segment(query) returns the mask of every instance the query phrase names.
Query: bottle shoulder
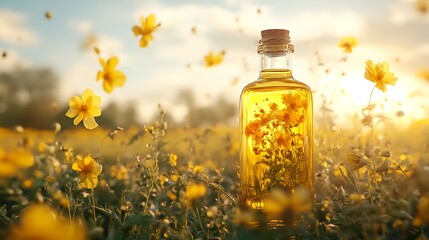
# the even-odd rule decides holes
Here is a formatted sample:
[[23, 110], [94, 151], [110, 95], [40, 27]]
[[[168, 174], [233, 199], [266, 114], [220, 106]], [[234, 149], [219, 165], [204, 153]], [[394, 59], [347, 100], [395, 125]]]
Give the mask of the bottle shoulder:
[[256, 80], [255, 81], [250, 83], [243, 88], [242, 92], [250, 91], [254, 90], [271, 89], [281, 90], [282, 89], [300, 89], [307, 90], [310, 94], [311, 92], [311, 88], [306, 84], [295, 79], [291, 76], [292, 77], [282, 78], [268, 78], [270, 79], [260, 77]]

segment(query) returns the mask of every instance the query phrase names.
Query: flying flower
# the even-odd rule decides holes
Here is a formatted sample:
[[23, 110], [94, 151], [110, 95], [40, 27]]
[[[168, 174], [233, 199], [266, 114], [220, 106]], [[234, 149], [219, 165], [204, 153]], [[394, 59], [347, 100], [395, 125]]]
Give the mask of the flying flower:
[[423, 14], [428, 12], [429, 6], [429, 0], [417, 0], [416, 2], [416, 6], [417, 10]]
[[102, 165], [99, 164], [89, 155], [86, 157], [79, 155], [76, 157], [77, 161], [72, 165], [72, 170], [79, 172], [79, 176], [80, 180], [79, 185], [81, 186], [79, 187], [92, 189], [96, 187], [98, 182], [98, 176], [101, 174], [102, 170]]
[[98, 71], [97, 76], [97, 81], [98, 81], [103, 78], [103, 88], [107, 93], [111, 93], [113, 91], [114, 87], [121, 87], [125, 84], [126, 78], [126, 76], [120, 71], [115, 69], [119, 61], [117, 57], [116, 56], [107, 60], [107, 62], [102, 58], [99, 59], [100, 63], [103, 67], [103, 71]]
[[134, 34], [136, 37], [140, 35], [142, 36], [139, 44], [141, 48], [146, 48], [151, 40], [153, 40], [153, 36], [152, 33], [160, 26], [159, 22], [158, 24], [155, 23], [156, 17], [152, 14], [147, 17], [148, 18], [141, 17], [141, 26], [136, 26], [138, 25], [133, 26], [132, 30]]
[[377, 88], [384, 92], [386, 92], [386, 84], [395, 85], [397, 79], [392, 72], [389, 71], [389, 66], [387, 62], [377, 63], [376, 65], [370, 60], [369, 59], [366, 63], [366, 68], [364, 76], [366, 79], [375, 83]]
[[46, 11], [45, 13], [45, 17], [48, 19], [51, 19], [52, 17], [52, 13], [50, 11]]
[[419, 74], [417, 74], [419, 78], [428, 82], [429, 82], [429, 69], [422, 69], [417, 73]]
[[226, 53], [223, 51], [220, 52], [216, 55], [211, 51], [204, 57], [205, 61], [205, 66], [208, 67], [212, 67], [221, 64], [223, 60], [223, 55]]
[[339, 44], [338, 42], [338, 47], [342, 48], [344, 53], [351, 53], [353, 48], [357, 46], [358, 42], [358, 41], [355, 37], [349, 36], [347, 37], [345, 37], [341, 38]]
[[19, 224], [14, 227], [6, 238], [12, 240], [12, 239], [27, 240], [38, 239], [51, 240], [55, 240], [60, 238], [66, 240], [73, 240], [71, 239], [82, 240], [87, 239], [85, 226], [74, 222], [70, 222], [61, 217], [58, 213], [46, 205], [40, 204], [35, 204], [24, 209], [19, 219]]
[[83, 93], [81, 97], [77, 96], [73, 96], [69, 101], [69, 106], [70, 108], [65, 115], [68, 117], [72, 118], [76, 117], [73, 122], [75, 126], [83, 120], [84, 126], [88, 129], [94, 129], [99, 125], [95, 121], [94, 117], [97, 117], [101, 115], [101, 111], [100, 107], [101, 99], [100, 97], [95, 95], [91, 89], [86, 89]]

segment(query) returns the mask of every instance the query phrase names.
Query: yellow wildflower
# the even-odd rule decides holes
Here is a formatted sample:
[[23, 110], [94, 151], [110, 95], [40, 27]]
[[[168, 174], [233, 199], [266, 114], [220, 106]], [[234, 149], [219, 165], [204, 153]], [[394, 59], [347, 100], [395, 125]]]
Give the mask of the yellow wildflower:
[[64, 195], [60, 190], [57, 190], [54, 195], [53, 197], [57, 202], [58, 200], [59, 205], [63, 207], [69, 207], [70, 205], [68, 198], [65, 196]]
[[261, 127], [259, 122], [255, 121], [248, 123], [245, 128], [245, 135], [248, 137], [252, 135], [254, 135], [259, 131], [260, 127]]
[[46, 151], [47, 146], [45, 142], [44, 141], [41, 141], [40, 143], [39, 141], [38, 150], [40, 153], [45, 153]]
[[166, 194], [168, 198], [171, 198], [169, 199], [173, 201], [177, 200], [177, 195], [175, 194], [170, 190], [168, 190]]
[[128, 169], [123, 165], [118, 166], [116, 165], [112, 165], [110, 168], [110, 175], [113, 177], [117, 178], [119, 180], [128, 180], [129, 178]]
[[20, 217], [19, 225], [15, 226], [6, 238], [10, 240], [29, 240], [33, 239], [56, 240], [60, 238], [64, 240], [82, 240], [87, 239], [86, 229], [81, 225], [64, 219], [55, 211], [46, 205], [39, 204], [37, 205], [30, 205], [28, 208], [24, 209]]
[[357, 46], [358, 42], [358, 41], [355, 37], [349, 36], [347, 37], [345, 37], [341, 38], [339, 44], [338, 42], [338, 47], [342, 48], [344, 53], [351, 53], [353, 48]]
[[279, 216], [284, 214], [288, 215], [292, 214], [292, 216], [287, 216], [287, 218], [296, 218], [302, 215], [311, 211], [312, 205], [312, 198], [308, 190], [302, 187], [298, 187], [292, 194], [289, 194], [280, 189], [273, 189], [269, 195], [264, 198], [264, 209], [269, 217]]
[[147, 18], [141, 17], [141, 25], [139, 26], [135, 25], [132, 29], [133, 32], [136, 37], [140, 35], [142, 36], [139, 45], [143, 48], [148, 47], [149, 42], [154, 39], [152, 33], [161, 25], [155, 23], [156, 19], [155, 15], [151, 14]]
[[418, 77], [421, 79], [426, 81], [429, 82], [429, 69], [421, 69], [418, 73]]
[[413, 222], [414, 225], [417, 226], [425, 225], [429, 225], [429, 213], [428, 215], [429, 209], [429, 193], [424, 194], [426, 195], [421, 196], [419, 203], [417, 206], [417, 214]]
[[0, 149], [0, 178], [5, 177], [12, 177], [16, 175], [19, 171], [20, 169], [27, 168], [33, 166], [34, 162], [34, 159], [32, 154], [26, 150], [18, 148], [19, 149], [12, 150], [5, 152], [4, 150]]
[[285, 148], [286, 149], [288, 149], [292, 147], [292, 140], [291, 135], [284, 133], [280, 132], [276, 132], [274, 137], [276, 142], [279, 147], [281, 146]]
[[179, 176], [176, 174], [172, 174], [171, 173], [170, 178], [173, 182], [177, 182], [179, 180]]
[[30, 189], [32, 188], [34, 183], [33, 179], [27, 179], [23, 180], [21, 185], [23, 189]]
[[307, 101], [299, 94], [295, 94], [290, 93], [286, 94], [283, 94], [282, 97], [282, 101], [286, 106], [287, 104], [287, 110], [290, 111], [298, 111], [299, 109], [307, 107]]
[[279, 115], [278, 117], [280, 121], [284, 121], [288, 126], [292, 127], [297, 125], [303, 122], [304, 118], [304, 116], [298, 112], [294, 112], [287, 109], [283, 109], [282, 111], [279, 111]]
[[206, 194], [206, 188], [204, 184], [192, 184], [187, 186], [186, 187], [186, 196], [188, 204], [190, 204], [197, 199], [201, 198], [202, 197]]
[[223, 59], [224, 52], [222, 51], [220, 52], [216, 55], [211, 51], [204, 57], [205, 61], [205, 65], [206, 67], [210, 67], [218, 65], [222, 63]]
[[169, 154], [169, 164], [173, 167], [177, 165], [177, 157], [178, 159], [177, 155], [173, 154]]
[[358, 203], [362, 202], [365, 199], [363, 195], [358, 193], [351, 193], [349, 196], [350, 201], [354, 203]]
[[73, 161], [73, 153], [72, 149], [68, 149], [64, 151], [64, 158], [63, 162], [66, 163], [72, 163]]
[[109, 58], [106, 63], [106, 61], [102, 58], [99, 59], [100, 63], [103, 68], [103, 71], [98, 71], [97, 76], [97, 81], [98, 81], [103, 78], [103, 88], [107, 93], [111, 93], [113, 91], [114, 87], [121, 87], [125, 84], [126, 78], [126, 76], [120, 71], [115, 69], [119, 62], [119, 60], [116, 56], [111, 58]]
[[429, 1], [427, 0], [417, 0], [416, 3], [417, 10], [422, 13], [427, 13], [429, 8]]
[[96, 187], [98, 182], [98, 176], [101, 174], [102, 170], [102, 165], [99, 164], [89, 155], [86, 157], [79, 155], [76, 157], [77, 161], [78, 162], [73, 163], [72, 168], [73, 170], [78, 171], [80, 175], [79, 176], [80, 180], [79, 184], [81, 186], [79, 187], [92, 189]]
[[366, 79], [375, 83], [377, 88], [384, 92], [386, 92], [386, 84], [395, 85], [397, 79], [394, 75], [394, 74], [389, 71], [389, 67], [388, 63], [384, 62], [375, 64], [370, 60], [369, 59], [366, 63], [366, 70], [364, 76]]
[[99, 125], [95, 121], [94, 117], [97, 117], [101, 115], [101, 111], [100, 107], [101, 99], [100, 97], [95, 95], [91, 89], [86, 89], [83, 93], [81, 97], [77, 96], [73, 96], [69, 101], [69, 106], [70, 108], [65, 115], [70, 118], [76, 117], [73, 122], [75, 126], [83, 120], [84, 126], [88, 129], [94, 129]]

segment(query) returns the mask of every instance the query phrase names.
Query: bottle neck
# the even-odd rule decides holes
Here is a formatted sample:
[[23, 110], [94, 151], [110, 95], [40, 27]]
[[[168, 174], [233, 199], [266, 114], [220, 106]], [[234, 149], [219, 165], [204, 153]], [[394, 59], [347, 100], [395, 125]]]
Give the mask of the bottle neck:
[[291, 71], [291, 52], [290, 52], [284, 51], [286, 52], [265, 53], [260, 53], [260, 71], [268, 70], [272, 69], [277, 71], [280, 70], [287, 70]]

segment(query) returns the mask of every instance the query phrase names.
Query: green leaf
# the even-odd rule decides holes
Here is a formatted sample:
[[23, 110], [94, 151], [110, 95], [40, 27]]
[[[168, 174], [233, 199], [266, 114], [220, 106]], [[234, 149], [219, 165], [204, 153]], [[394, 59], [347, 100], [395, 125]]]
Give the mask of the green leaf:
[[1, 206], [0, 209], [0, 215], [2, 216], [6, 216], [7, 213], [6, 204], [5, 204]]

